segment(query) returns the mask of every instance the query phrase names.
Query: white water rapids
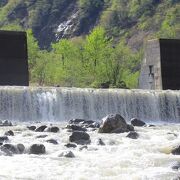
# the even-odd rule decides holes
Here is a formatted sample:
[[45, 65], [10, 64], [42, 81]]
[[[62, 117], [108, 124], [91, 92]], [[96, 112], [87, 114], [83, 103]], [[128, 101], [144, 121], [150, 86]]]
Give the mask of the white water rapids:
[[[94, 89], [64, 88], [49, 88], [27, 87], [0, 87], [0, 120], [10, 120], [15, 125], [11, 127], [0, 127], [0, 136], [4, 135], [5, 131], [9, 130], [13, 130], [15, 136], [10, 136], [8, 143], [15, 145], [21, 143], [25, 145], [25, 153], [20, 155], [4, 156], [0, 150], [0, 180], [177, 180], [180, 175], [180, 170], [172, 170], [173, 163], [180, 162], [180, 156], [170, 154], [172, 148], [180, 144], [180, 91], [156, 91], [105, 89], [104, 90]], [[64, 145], [69, 142], [69, 136], [72, 134], [62, 127], [67, 123], [64, 121], [74, 118], [82, 118], [95, 120], [99, 120], [110, 113], [119, 113], [128, 121], [133, 117], [155, 124], [155, 127], [135, 127], [136, 132], [140, 135], [138, 139], [130, 139], [126, 137], [127, 133], [115, 134], [101, 134], [94, 131], [87, 131], [91, 139], [91, 143], [87, 149], [80, 150], [80, 145], [76, 148], [67, 149]], [[25, 126], [32, 125], [41, 120], [41, 124], [34, 124], [38, 126], [51, 123], [60, 128], [60, 132], [56, 133], [42, 132], [36, 132], [28, 130]], [[46, 154], [42, 155], [32, 155], [28, 154], [29, 147], [35, 143], [41, 143], [45, 145], [46, 149]], [[59, 157], [59, 154], [66, 150], [71, 150], [74, 154], [76, 158], [71, 158]], [[52, 138], [58, 141], [58, 145], [48, 143], [45, 141]], [[98, 138], [101, 138], [106, 146], [97, 145]], [[49, 135], [44, 138], [36, 138], [40, 135]]]
[[58, 122], [68, 120], [74, 118], [82, 118], [94, 120], [99, 120], [108, 114], [113, 113], [119, 113], [128, 121], [134, 117], [142, 119], [140, 120], [155, 122], [161, 121], [168, 122], [180, 122], [180, 91], [159, 91], [137, 90], [108, 89], [91, 89], [69, 88], [50, 88], [16, 87], [0, 87], [0, 119], [23, 122], [36, 121], [54, 121]]

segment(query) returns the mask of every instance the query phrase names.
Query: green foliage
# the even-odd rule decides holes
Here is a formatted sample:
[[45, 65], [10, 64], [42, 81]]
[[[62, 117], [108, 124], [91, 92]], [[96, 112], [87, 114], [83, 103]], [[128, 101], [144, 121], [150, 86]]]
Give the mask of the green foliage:
[[[64, 39], [56, 43], [52, 44], [52, 50], [49, 52], [40, 50], [38, 47], [37, 42], [33, 37], [31, 31], [28, 31], [29, 57], [30, 68], [31, 78], [31, 83], [35, 83], [41, 85], [52, 85], [84, 87], [101, 87], [101, 84], [108, 82], [111, 87], [121, 87], [126, 88], [126, 84], [133, 88], [137, 86], [137, 79], [138, 69], [136, 69], [139, 63], [139, 56], [137, 56], [137, 53], [132, 53], [130, 49], [125, 44], [123, 40], [114, 48], [112, 40], [108, 39], [105, 30], [101, 27], [97, 27], [84, 39], [75, 39], [70, 40]], [[128, 79], [123, 75], [127, 73]]]

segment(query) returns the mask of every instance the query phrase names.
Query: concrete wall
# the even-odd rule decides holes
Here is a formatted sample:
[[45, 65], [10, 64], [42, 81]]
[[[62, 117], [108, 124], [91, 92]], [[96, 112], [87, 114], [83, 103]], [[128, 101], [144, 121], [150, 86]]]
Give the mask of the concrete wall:
[[139, 88], [142, 89], [151, 89], [162, 90], [160, 89], [167, 90], [165, 89], [179, 90], [180, 88], [180, 40], [174, 39], [157, 39], [153, 40], [150, 40], [146, 42], [144, 59], [141, 66], [141, 72], [139, 80]]
[[162, 79], [163, 89], [167, 89], [178, 90], [180, 89], [180, 40], [174, 39], [160, 39], [160, 41], [161, 47], [160, 45], [161, 59], [162, 77]]
[[27, 47], [27, 42], [26, 33], [24, 32], [1, 31], [0, 31], [0, 85], [9, 85], [24, 86], [28, 86], [29, 84], [28, 66]]
[[156, 38], [155, 40], [151, 40], [146, 43], [145, 46], [145, 52], [143, 61], [141, 67], [141, 72], [139, 80], [139, 88], [142, 89], [162, 89], [161, 69], [160, 52], [160, 44], [158, 40]]

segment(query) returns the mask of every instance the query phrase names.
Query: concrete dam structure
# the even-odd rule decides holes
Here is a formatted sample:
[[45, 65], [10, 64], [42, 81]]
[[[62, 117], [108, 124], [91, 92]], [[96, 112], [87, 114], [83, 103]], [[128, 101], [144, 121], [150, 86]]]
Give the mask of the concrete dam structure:
[[108, 114], [120, 113], [127, 121], [134, 117], [138, 118], [147, 122], [179, 123], [180, 119], [180, 95], [179, 91], [164, 91], [142, 90], [113, 89], [109, 89], [69, 88], [41, 87], [19, 87], [5, 86], [0, 88], [0, 119], [4, 119], [12, 121], [28, 122], [41, 121], [60, 122], [69, 120], [75, 118], [82, 118], [88, 120], [99, 120]]
[[5, 31], [0, 31], [0, 86], [4, 85], [17, 86], [28, 86], [29, 84], [28, 66], [27, 45], [27, 41], [26, 32]]
[[146, 44], [145, 49], [145, 54], [143, 62], [142, 62], [140, 79], [139, 80], [139, 88], [142, 89], [164, 90], [170, 89], [173, 90], [179, 90], [180, 88], [180, 40], [176, 39], [157, 39], [153, 40], [149, 40]]

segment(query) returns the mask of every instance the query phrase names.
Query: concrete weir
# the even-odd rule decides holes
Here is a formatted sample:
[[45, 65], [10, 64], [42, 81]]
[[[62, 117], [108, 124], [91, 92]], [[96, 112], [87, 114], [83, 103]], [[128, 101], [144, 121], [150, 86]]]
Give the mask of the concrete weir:
[[26, 34], [25, 32], [7, 31], [0, 31], [0, 85], [9, 85], [24, 86], [28, 86], [29, 84], [28, 66], [27, 47], [27, 41]]
[[141, 69], [141, 73], [139, 81], [139, 88], [142, 89], [166, 90], [168, 89], [175, 90], [179, 90], [180, 88], [180, 40], [176, 39], [157, 39], [153, 40], [148, 40], [145, 46], [145, 54], [144, 59], [142, 63]]
[[127, 121], [134, 117], [140, 118], [141, 120], [155, 122], [180, 123], [180, 91], [169, 91], [137, 90], [113, 89], [97, 89], [65, 88], [54, 88], [46, 87], [48, 88], [36, 87], [4, 87], [0, 87], [0, 119], [4, 119], [14, 121], [28, 122], [31, 121], [57, 121], [55, 122], [65, 121], [74, 118], [82, 118], [94, 120], [99, 120], [108, 114], [115, 113], [121, 114]]

